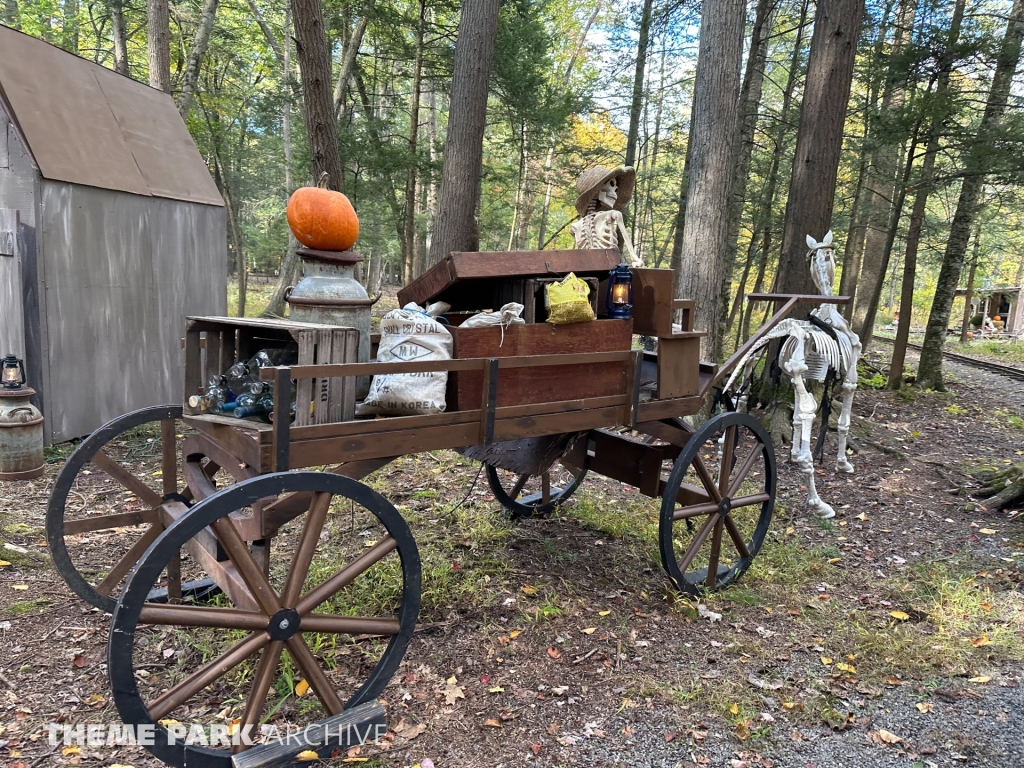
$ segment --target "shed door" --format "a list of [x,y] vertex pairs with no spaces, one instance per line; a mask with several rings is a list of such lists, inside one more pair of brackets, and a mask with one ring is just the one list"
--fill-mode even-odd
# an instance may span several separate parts
[[17,221],[16,210],[0,207],[0,356],[12,353],[21,358],[25,358],[24,321],[21,258],[17,244]]

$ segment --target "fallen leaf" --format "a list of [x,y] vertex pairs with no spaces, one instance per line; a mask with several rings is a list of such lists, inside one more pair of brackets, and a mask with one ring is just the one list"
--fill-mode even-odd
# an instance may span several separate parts
[[445,681],[449,685],[456,685],[458,681],[457,680],[456,676],[453,675]]
[[996,534],[997,531],[993,529],[987,528],[981,528],[980,530],[979,528],[979,533],[989,535]]
[[664,741],[667,743],[672,741],[675,739],[677,734],[674,732],[666,732],[664,735]]
[[983,603],[979,605],[983,610],[988,611],[990,611],[992,607],[989,603]]
[[905,621],[910,618],[908,614],[904,612],[899,610],[889,612],[891,617],[900,621]]
[[932,702],[919,702],[914,706],[922,713],[930,713],[934,711],[934,706]]
[[499,693],[504,692],[504,688],[500,686],[495,686],[487,690],[490,693]]
[[65,756],[80,755],[80,749],[74,745],[64,747],[61,751],[62,755]]
[[969,679],[969,682],[974,683],[981,684],[985,684],[991,681],[991,676],[978,676]]
[[8,567],[12,565],[12,563],[8,561],[2,560],[0,560],[0,567]]
[[498,728],[502,728],[501,722],[497,719],[493,718],[489,718],[484,722],[484,726]]
[[548,656],[553,659],[559,659],[561,654],[559,650],[553,647],[548,647],[547,652]]
[[900,743],[904,740],[902,738],[884,729],[880,729],[877,733],[878,738],[883,742],[887,744],[895,744]]
[[531,751],[534,756],[538,756],[541,751],[543,745],[535,743],[530,746]]
[[888,686],[895,687],[902,685],[902,681],[899,677],[892,676],[885,678],[885,682]]
[[591,628],[586,628],[579,630],[583,633],[589,635],[593,634],[596,630],[596,627],[589,627]]
[[519,630],[514,630],[509,633],[509,638],[513,639],[517,638],[521,633],[521,631]]
[[833,663],[833,659],[829,657],[821,656],[820,659],[822,664],[827,666],[832,664]]
[[978,647],[990,645],[992,643],[987,636],[983,634],[983,636],[975,638],[971,638],[970,642],[974,647]]
[[[609,610],[605,610],[603,611],[599,611],[599,616],[606,616],[610,614],[612,612]],[[0,563],[1,566],[3,564],[1,563]]]
[[318,753],[312,750],[304,750],[296,755],[294,759],[298,761],[308,762],[315,761],[320,759]]
[[527,595],[534,595],[538,593],[538,588],[529,584],[527,584],[521,587],[521,592]]
[[23,591],[27,591],[29,587],[26,585],[18,584],[20,585],[12,585],[13,590]]
[[426,731],[427,727],[426,723],[420,723],[413,725],[407,724],[403,721],[401,727],[396,727],[395,734],[407,740],[412,740],[416,738]]
[[722,620],[723,614],[712,611],[703,603],[698,603],[697,608],[698,616],[708,619],[711,624]]
[[458,699],[465,699],[464,689],[459,686],[448,684],[443,691],[447,705],[454,705]]
[[737,704],[733,704],[730,708],[729,711],[734,715],[739,713],[739,709]]
[[866,521],[868,518],[866,514],[867,513],[862,512],[862,513],[854,517],[862,521]]
[[836,664],[836,668],[847,673],[852,674],[856,674],[856,668],[852,665],[840,662]]
[[87,657],[81,654],[75,654],[72,658],[72,665],[77,668],[82,668],[86,667],[89,663]]
[[305,679],[301,679],[295,686],[295,695],[301,698],[309,691],[310,685]]

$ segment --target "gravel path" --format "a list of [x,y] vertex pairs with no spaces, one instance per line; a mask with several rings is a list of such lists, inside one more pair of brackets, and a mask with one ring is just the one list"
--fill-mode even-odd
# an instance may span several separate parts
[[[705,731],[679,732],[681,715],[661,710],[624,713],[601,725],[610,738],[595,740],[583,754],[579,765],[630,768],[693,768],[700,766],[735,768],[887,768],[967,766],[971,768],[1019,768],[1024,765],[1024,739],[1021,732],[1024,692],[1019,680],[1011,678],[982,691],[974,685],[967,696],[962,691],[931,691],[932,712],[922,713],[914,706],[923,698],[905,690],[894,691],[862,708],[856,723],[839,733],[824,727],[777,732],[772,740],[755,739],[740,745],[732,735],[713,726]],[[878,733],[883,730],[901,739],[888,745]],[[630,738],[621,737],[624,727],[634,731]]]

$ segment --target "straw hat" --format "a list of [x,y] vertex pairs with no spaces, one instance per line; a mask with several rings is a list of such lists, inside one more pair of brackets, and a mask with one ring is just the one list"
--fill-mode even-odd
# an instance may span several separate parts
[[586,171],[580,176],[576,184],[578,196],[575,206],[580,216],[586,215],[589,204],[603,184],[614,178],[618,180],[618,187],[617,198],[613,209],[620,210],[625,208],[629,202],[633,193],[635,185],[635,168],[627,166],[620,166],[612,170],[597,166]]

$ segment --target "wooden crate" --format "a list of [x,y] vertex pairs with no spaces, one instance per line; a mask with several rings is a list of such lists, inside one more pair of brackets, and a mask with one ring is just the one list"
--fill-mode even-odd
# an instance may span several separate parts
[[[533,324],[511,325],[502,332],[502,328],[451,328],[455,358],[483,358],[619,351],[629,351],[632,341],[632,320],[598,320],[567,325]],[[621,363],[602,363],[584,366],[559,365],[502,371],[498,380],[497,407],[611,396],[625,394],[628,388],[628,365]],[[461,371],[449,375],[448,410],[467,410],[480,408],[483,401],[483,372]]]
[[[280,348],[294,342],[298,348],[297,364],[303,365],[357,362],[359,335],[358,329],[335,326],[254,318],[188,317],[186,321],[184,405],[184,415],[199,415],[199,410],[188,406],[188,398],[194,394],[203,394],[209,376],[214,373],[225,373],[234,362],[249,359],[261,349]],[[297,385],[295,426],[341,422],[354,418],[355,398],[355,380],[351,378],[301,379]]]

